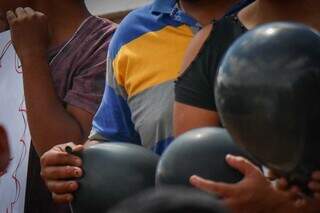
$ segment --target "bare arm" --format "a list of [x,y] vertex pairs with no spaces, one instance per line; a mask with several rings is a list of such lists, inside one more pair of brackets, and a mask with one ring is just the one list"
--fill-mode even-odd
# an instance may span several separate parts
[[57,96],[54,89],[52,80],[50,75],[50,71],[48,63],[45,57],[37,57],[35,58],[25,58],[22,64],[24,73],[23,77],[24,81],[24,87],[27,109],[28,121],[30,128],[33,144],[40,155],[51,148],[55,145],[60,144],[66,141],[72,141],[76,143],[83,143],[86,139],[89,133],[93,116],[93,115],[81,109],[69,105],[65,108]]
[[[219,118],[217,113],[213,111],[207,110],[192,106],[181,103],[176,102],[174,106],[174,128],[175,136],[178,136],[183,133],[187,131],[192,129],[197,128],[208,126],[219,126]],[[186,53],[185,59],[182,66],[182,73],[185,71],[196,57],[206,40],[210,33],[212,29],[212,25],[208,25],[208,26],[201,30],[195,37],[192,41]]]
[[33,143],[39,155],[44,153],[55,145],[68,141],[72,141],[76,143],[83,143],[89,134],[91,123],[93,115],[81,109],[70,105],[65,108],[55,92],[54,88],[47,56],[47,51],[49,42],[47,18],[44,14],[34,11],[30,8],[24,9],[18,8],[15,13],[11,11],[7,15],[11,30],[12,38],[17,54],[21,60],[23,71],[24,88],[26,101],[28,120]]

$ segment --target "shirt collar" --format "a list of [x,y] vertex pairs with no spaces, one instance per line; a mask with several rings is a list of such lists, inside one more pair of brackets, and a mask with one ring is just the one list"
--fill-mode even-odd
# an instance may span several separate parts
[[177,0],[154,0],[154,2],[151,9],[152,13],[166,14],[170,14],[175,7]]
[[151,12],[155,15],[169,15],[172,19],[173,20],[183,23],[187,24],[192,27],[195,27],[198,31],[201,27],[201,25],[193,18],[183,11],[179,9],[177,2],[177,0],[154,0],[151,10]]

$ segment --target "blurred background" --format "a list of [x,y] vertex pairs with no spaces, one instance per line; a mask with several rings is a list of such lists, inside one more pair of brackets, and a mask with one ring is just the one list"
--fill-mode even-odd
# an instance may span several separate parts
[[152,1],[150,0],[86,0],[89,9],[93,14],[101,16],[106,17],[118,23],[119,23],[126,14],[131,11],[131,10],[144,5]]

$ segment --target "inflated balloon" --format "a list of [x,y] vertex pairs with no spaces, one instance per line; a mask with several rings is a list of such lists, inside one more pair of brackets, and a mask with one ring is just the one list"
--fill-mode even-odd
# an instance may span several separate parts
[[319,97],[320,81],[320,37],[318,32],[304,25],[291,23],[272,23],[257,28],[247,33],[235,42],[230,48],[222,61],[216,81],[215,94],[217,108],[223,123],[235,140],[267,166],[287,176],[290,181],[304,186],[312,171],[320,168],[319,152],[320,148],[320,137],[318,125],[320,118],[320,101]]
[[162,156],[157,167],[156,182],[157,186],[174,185],[190,185],[189,178],[193,175],[197,175],[202,177],[208,179],[220,182],[235,183],[239,181],[243,178],[243,175],[228,165],[225,160],[226,154],[231,154],[245,157],[251,159],[247,153],[235,144],[234,144],[232,139],[226,130],[221,128],[203,128],[192,130],[182,135],[175,139]]
[[163,187],[165,188],[148,190],[143,192],[137,196],[134,196],[122,202],[109,212],[107,213],[175,213],[225,213],[229,212],[223,204],[214,196],[205,192],[188,187]]
[[91,146],[82,152],[80,156],[83,160],[83,164],[84,176],[79,180],[80,188],[75,194],[75,199],[72,206],[75,213],[85,213],[87,212],[104,213],[111,207],[124,199],[129,197],[143,190],[154,187],[155,183],[155,173],[158,160],[158,156],[143,147],[127,143],[122,143],[103,143]]

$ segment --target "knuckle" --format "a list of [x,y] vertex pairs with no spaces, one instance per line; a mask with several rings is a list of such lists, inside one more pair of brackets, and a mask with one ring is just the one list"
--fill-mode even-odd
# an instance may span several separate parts
[[45,180],[46,178],[46,176],[43,170],[41,170],[40,175],[42,178],[43,179]]
[[47,179],[49,173],[47,169],[42,169],[40,173],[41,177],[45,180]]
[[63,195],[59,195],[55,193],[52,193],[52,197],[55,202],[58,203],[64,203],[71,202],[72,200],[72,196],[68,194]]
[[55,201],[53,202],[60,203],[62,202],[61,198],[62,197],[56,194],[57,193],[52,193],[52,199]]
[[47,164],[47,153],[46,153],[40,157],[40,163],[42,166],[46,166]]
[[74,168],[70,166],[67,166],[66,169],[66,173],[70,176],[72,176],[74,173]]

